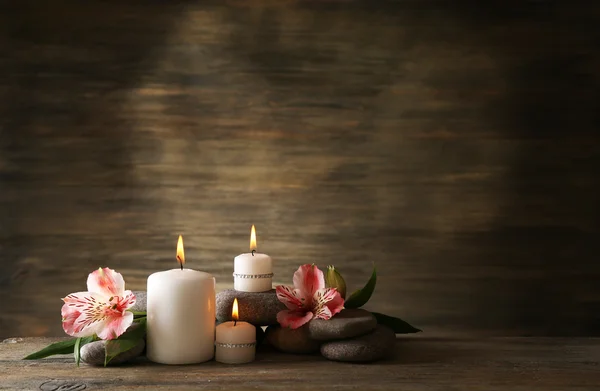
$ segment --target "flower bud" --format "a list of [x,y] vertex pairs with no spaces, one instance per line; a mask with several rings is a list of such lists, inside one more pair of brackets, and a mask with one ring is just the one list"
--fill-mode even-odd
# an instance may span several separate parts
[[341,275],[335,268],[333,265],[329,265],[325,274],[325,279],[327,286],[331,288],[335,288],[340,294],[344,300],[346,296],[346,284],[344,279]]

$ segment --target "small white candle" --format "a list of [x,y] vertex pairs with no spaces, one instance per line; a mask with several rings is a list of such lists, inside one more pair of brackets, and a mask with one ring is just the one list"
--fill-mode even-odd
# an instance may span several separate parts
[[237,321],[238,317],[238,304],[236,298],[233,305],[232,315],[233,321],[223,323],[217,326],[216,331],[216,353],[215,360],[222,363],[231,364],[239,364],[251,362],[255,359],[256,331],[255,326],[243,321]]
[[238,291],[249,292],[262,292],[272,290],[272,258],[265,254],[255,252],[257,247],[256,242],[256,234],[254,225],[252,225],[251,233],[250,246],[251,252],[238,255],[234,259],[234,289]]
[[184,258],[182,237],[178,240],[177,258],[182,268],[155,273],[149,276],[147,283],[147,358],[154,362],[166,364],[188,364],[204,362],[212,359],[214,355],[215,317],[215,280],[213,276],[207,273],[183,268]]

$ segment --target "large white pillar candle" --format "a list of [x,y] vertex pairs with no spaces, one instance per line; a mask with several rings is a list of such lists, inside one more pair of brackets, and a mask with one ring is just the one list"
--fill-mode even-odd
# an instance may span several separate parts
[[152,361],[165,364],[188,364],[204,362],[212,359],[214,355],[215,321],[215,279],[211,274],[184,268],[183,244],[180,236],[177,256],[182,268],[155,273],[149,276],[147,283],[147,358]]
[[[255,326],[243,321],[230,321],[218,325],[216,329],[216,353],[215,360],[222,363],[231,364],[238,364],[247,363],[253,361],[255,357],[256,341],[256,331]],[[237,299],[234,299],[232,319],[238,320]]]
[[251,231],[251,235],[250,246],[251,252],[238,255],[234,259],[234,289],[238,291],[249,292],[262,292],[272,290],[272,258],[268,255],[256,252],[256,237],[255,228],[253,224]]

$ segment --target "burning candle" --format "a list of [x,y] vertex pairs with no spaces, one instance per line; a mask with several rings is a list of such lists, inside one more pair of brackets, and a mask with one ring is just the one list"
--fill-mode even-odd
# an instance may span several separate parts
[[256,338],[256,330],[254,326],[246,322],[239,321],[237,297],[233,302],[232,317],[233,321],[223,323],[217,326],[216,331],[216,353],[215,360],[222,363],[231,364],[238,364],[247,363],[253,361],[255,356]]
[[249,292],[262,292],[272,290],[272,258],[268,255],[256,252],[257,248],[256,233],[255,227],[253,224],[251,229],[250,248],[251,252],[238,255],[234,259],[234,289],[238,291]]
[[215,312],[215,279],[211,274],[182,267],[185,262],[182,236],[179,236],[177,248],[177,260],[180,264],[180,268],[155,273],[149,276],[147,283],[147,356],[149,360],[159,363],[168,364],[187,364],[204,362],[213,358],[214,354]]

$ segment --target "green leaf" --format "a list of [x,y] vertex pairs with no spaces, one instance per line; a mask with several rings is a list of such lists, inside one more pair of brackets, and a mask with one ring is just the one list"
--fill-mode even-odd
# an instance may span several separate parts
[[40,359],[54,355],[63,354],[69,354],[73,352],[73,349],[77,339],[70,339],[63,341],[54,343],[49,345],[42,349],[23,358],[25,360],[33,360]]
[[75,361],[77,366],[79,366],[80,362],[80,351],[81,347],[90,342],[94,341],[95,336],[89,336],[87,337],[81,337],[77,338],[75,344],[73,352],[74,354]]
[[397,334],[405,334],[421,332],[422,330],[416,328],[405,321],[399,318],[394,317],[379,313],[373,312],[372,313],[376,318],[378,323],[390,327]]
[[146,318],[140,318],[138,322],[129,327],[126,332],[122,334],[119,338],[107,341],[105,345],[105,361],[104,366],[107,366],[110,361],[119,354],[128,351],[136,346],[144,339],[146,332]]
[[129,311],[132,312],[134,315],[134,317],[140,317],[145,316],[148,314],[144,311]]
[[337,271],[333,265],[329,265],[325,274],[325,281],[328,287],[332,288],[336,288],[342,298],[345,299],[346,295],[346,284],[344,279],[341,274]]
[[80,361],[80,352],[81,342],[82,338],[80,337],[76,339],[76,342],[74,348],[74,358],[77,366],[79,367]]
[[373,266],[372,274],[370,278],[363,288],[356,291],[345,301],[344,306],[346,308],[359,308],[366,304],[370,298],[375,288],[377,279],[376,271],[376,267]]

